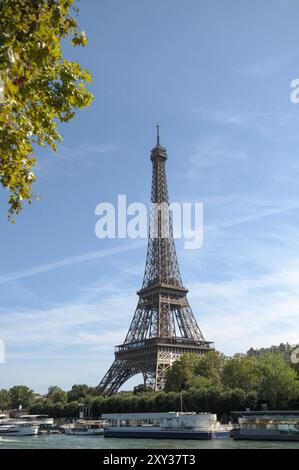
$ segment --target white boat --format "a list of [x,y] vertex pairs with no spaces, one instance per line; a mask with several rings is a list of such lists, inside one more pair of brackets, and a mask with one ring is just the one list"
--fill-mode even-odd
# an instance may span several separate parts
[[46,427],[55,425],[54,424],[54,418],[51,418],[47,415],[22,415],[18,418],[21,419],[23,421],[33,424],[37,424],[40,426],[46,426]]
[[87,421],[83,422],[77,422],[62,426],[63,431],[67,435],[88,436],[103,435],[104,433],[103,422],[101,421]]
[[3,417],[0,421],[0,428],[5,425],[6,426],[17,426],[21,424],[29,426],[36,426],[38,429],[38,433],[41,430],[50,432],[53,428],[54,424],[54,419],[49,417],[46,415],[21,415],[16,418]]
[[23,422],[24,423],[12,424],[1,424],[0,427],[0,437],[3,436],[29,436],[36,435],[38,434],[39,426],[34,424],[30,424]]
[[163,413],[149,413],[103,414],[101,417],[107,420],[109,424],[105,425],[104,432],[105,437],[151,438],[196,439],[228,438],[230,435],[231,426],[227,425],[221,425],[217,420],[216,414],[204,413],[165,412]]

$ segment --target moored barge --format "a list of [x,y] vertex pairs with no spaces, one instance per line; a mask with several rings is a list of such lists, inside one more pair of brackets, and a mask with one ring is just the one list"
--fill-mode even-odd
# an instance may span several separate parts
[[109,422],[104,427],[104,437],[131,438],[147,438],[188,439],[203,439],[226,438],[230,436],[231,427],[222,425],[218,422],[216,414],[206,413],[201,413],[165,412],[163,413],[137,413],[103,414],[102,418]]
[[247,411],[235,412],[232,414],[238,417],[238,428],[233,430],[232,435],[233,439],[237,440],[280,441],[299,441],[299,411],[286,411],[283,410],[279,411]]

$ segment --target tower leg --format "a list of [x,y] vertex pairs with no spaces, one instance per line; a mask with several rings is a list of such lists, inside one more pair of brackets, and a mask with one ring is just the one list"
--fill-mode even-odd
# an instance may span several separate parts
[[156,377],[155,390],[162,390],[164,387],[166,380],[167,373],[170,369],[175,359],[173,352],[169,351],[159,351],[158,354],[156,368]]
[[130,367],[127,362],[128,361],[115,360],[105,375],[100,383],[97,388],[98,393],[101,394],[110,395],[118,391],[121,386],[130,378],[135,375],[141,372],[140,370],[135,367]]
[[150,388],[155,389],[155,371],[145,371],[147,372],[143,373],[144,380],[144,384],[149,387],[152,387]]

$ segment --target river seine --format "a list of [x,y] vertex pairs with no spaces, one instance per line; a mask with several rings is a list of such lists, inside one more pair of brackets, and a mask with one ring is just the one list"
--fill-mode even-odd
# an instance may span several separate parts
[[45,435],[25,437],[0,437],[0,449],[59,449],[70,449],[68,448],[77,449],[225,449],[235,449],[239,448],[250,449],[261,448],[266,449],[273,448],[278,448],[299,449],[299,442],[265,442],[235,441],[231,439],[217,439],[204,441],[196,440],[174,440],[140,439],[136,440],[132,439],[120,439],[114,438],[109,439],[102,436],[96,436],[86,437],[61,435]]

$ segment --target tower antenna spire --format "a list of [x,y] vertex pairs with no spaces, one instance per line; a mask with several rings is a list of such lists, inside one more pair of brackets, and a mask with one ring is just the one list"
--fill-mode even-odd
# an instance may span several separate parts
[[156,125],[157,131],[157,145],[160,145],[160,125],[158,124]]

